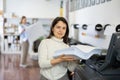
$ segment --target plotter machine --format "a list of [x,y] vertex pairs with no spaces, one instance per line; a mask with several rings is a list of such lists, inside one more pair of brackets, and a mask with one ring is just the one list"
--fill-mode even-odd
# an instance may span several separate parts
[[106,55],[94,55],[89,58],[89,59],[84,61],[83,59],[82,63],[79,63],[82,65],[77,66],[75,70],[74,80],[120,80],[120,33],[113,33],[113,34],[110,41],[109,47],[107,51]]
[[101,75],[112,76],[119,75],[120,77],[120,33],[113,33],[113,35],[112,35],[108,50],[107,49],[107,54],[105,55],[98,56],[94,56],[87,60],[86,61],[86,65],[100,73]]

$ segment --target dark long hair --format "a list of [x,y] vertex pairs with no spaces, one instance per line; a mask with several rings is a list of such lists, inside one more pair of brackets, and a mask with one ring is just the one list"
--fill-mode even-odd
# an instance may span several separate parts
[[63,37],[63,42],[67,44],[68,44],[68,38],[69,32],[69,28],[67,20],[63,17],[56,17],[53,21],[51,27],[49,36],[46,38],[52,38],[50,37],[54,36],[54,34],[52,30],[59,21],[61,21],[67,25],[65,26],[67,26],[65,35]]

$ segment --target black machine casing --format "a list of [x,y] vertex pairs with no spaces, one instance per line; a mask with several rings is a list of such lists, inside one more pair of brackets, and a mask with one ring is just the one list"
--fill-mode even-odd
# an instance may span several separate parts
[[103,56],[104,55],[98,56],[92,56],[90,59],[86,60],[86,65],[87,65],[91,68],[97,71],[103,75],[113,75],[111,76],[116,75],[120,75],[120,33],[113,33],[110,43],[109,47],[107,51],[107,55]]

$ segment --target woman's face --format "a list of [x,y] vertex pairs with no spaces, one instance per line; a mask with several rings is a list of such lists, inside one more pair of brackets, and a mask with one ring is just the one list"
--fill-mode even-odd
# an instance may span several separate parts
[[27,22],[26,18],[23,18],[22,23],[22,24],[26,24],[26,20]]
[[55,37],[60,39],[64,37],[62,36],[64,36],[66,32],[67,26],[64,22],[60,21],[59,21],[53,28],[52,30]]

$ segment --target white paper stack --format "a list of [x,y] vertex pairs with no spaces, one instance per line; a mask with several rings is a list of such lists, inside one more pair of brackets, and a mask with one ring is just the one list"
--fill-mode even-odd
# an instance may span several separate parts
[[80,45],[78,46],[74,46],[64,49],[56,51],[53,57],[55,58],[58,57],[63,54],[66,55],[74,56],[76,59],[82,59],[86,60],[90,58],[91,56],[96,54],[99,55],[101,54],[102,49],[97,48],[89,46],[84,45]]

